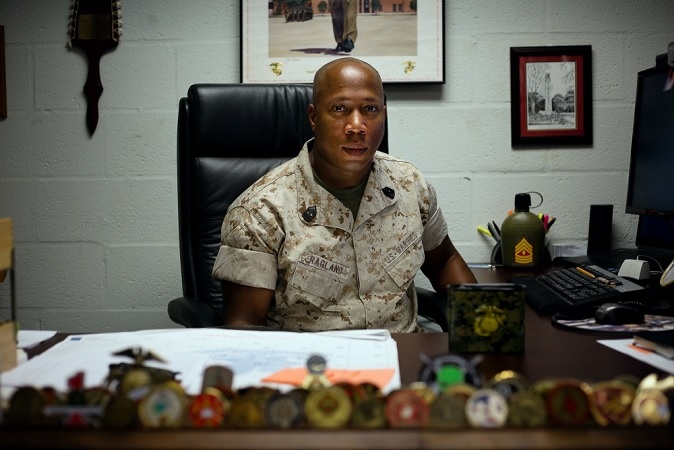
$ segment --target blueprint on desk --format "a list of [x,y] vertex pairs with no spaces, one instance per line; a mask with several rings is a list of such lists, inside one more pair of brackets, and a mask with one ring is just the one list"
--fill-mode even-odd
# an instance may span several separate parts
[[60,391],[67,391],[67,380],[78,372],[84,372],[85,388],[104,385],[111,364],[131,361],[114,353],[134,347],[153,352],[166,362],[148,361],[147,365],[178,372],[177,377],[187,392],[193,395],[200,392],[203,373],[206,367],[214,365],[227,366],[234,372],[233,389],[264,385],[261,380],[283,369],[305,367],[308,356],[318,354],[326,359],[328,368],[344,370],[394,369],[394,374],[383,389],[386,393],[400,387],[400,375],[396,342],[387,330],[360,330],[317,333],[304,333],[273,331],[256,331],[209,328],[195,329],[175,329],[93,334],[72,335],[43,353],[2,374],[0,380],[4,397],[20,386],[28,385],[40,388],[48,386]]

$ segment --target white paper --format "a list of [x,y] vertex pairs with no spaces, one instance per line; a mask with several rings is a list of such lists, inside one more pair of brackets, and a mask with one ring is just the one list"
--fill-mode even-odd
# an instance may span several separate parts
[[632,345],[635,339],[629,338],[627,339],[601,340],[597,342],[608,347],[639,360],[659,369],[667,372],[674,375],[674,360],[665,357],[653,351],[639,347],[640,348],[636,348]]
[[67,380],[78,372],[84,372],[85,388],[104,385],[111,363],[131,362],[129,358],[112,355],[117,352],[133,347],[140,347],[146,351],[151,351],[167,362],[148,361],[147,365],[179,372],[177,377],[189,395],[200,392],[203,370],[210,365],[225,365],[234,371],[233,389],[262,385],[262,379],[282,369],[305,367],[308,356],[318,354],[326,358],[328,368],[352,370],[375,369],[395,369],[395,375],[384,391],[388,392],[400,387],[400,373],[396,343],[386,330],[372,330],[320,333],[304,333],[265,331],[252,331],[202,328],[198,329],[177,329],[95,334],[72,335],[43,353],[2,374],[0,378],[4,397],[19,386],[28,385],[39,387],[51,386],[60,391],[67,391]]
[[33,347],[48,339],[52,337],[56,334],[56,331],[36,330],[19,330],[17,338],[18,342],[17,347],[21,349],[25,349]]

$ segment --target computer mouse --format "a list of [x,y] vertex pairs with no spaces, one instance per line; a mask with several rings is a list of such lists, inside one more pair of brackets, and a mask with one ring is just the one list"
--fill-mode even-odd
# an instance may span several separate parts
[[598,307],[595,313],[595,321],[599,324],[613,325],[634,324],[641,324],[645,321],[644,313],[628,305],[617,303],[605,303]]

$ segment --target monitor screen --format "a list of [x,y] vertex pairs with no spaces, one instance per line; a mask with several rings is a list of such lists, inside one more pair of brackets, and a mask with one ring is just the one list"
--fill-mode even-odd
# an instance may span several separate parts
[[638,75],[630,165],[626,206],[626,213],[646,215],[674,215],[674,87],[667,83],[671,75],[671,69],[666,65],[641,71]]

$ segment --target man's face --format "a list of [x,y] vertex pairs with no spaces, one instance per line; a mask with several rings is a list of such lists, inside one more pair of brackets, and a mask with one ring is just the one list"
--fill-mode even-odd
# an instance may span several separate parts
[[373,157],[383,138],[386,111],[381,83],[376,75],[369,67],[357,62],[336,63],[330,68],[317,91],[316,103],[309,106],[309,118],[315,137],[312,153],[313,167],[322,181],[334,188],[341,189],[355,186],[367,176],[371,167]]

